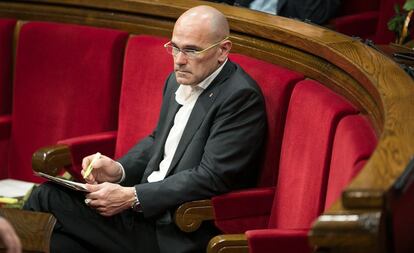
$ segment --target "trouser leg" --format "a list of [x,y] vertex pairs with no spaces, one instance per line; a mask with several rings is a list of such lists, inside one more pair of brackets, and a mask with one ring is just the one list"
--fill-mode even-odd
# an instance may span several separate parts
[[[57,219],[51,242],[51,248],[52,252],[123,252],[155,253],[159,251],[157,244],[153,221],[144,219],[142,215],[128,210],[111,217],[106,217],[102,216],[93,209],[87,206],[84,202],[85,197],[83,193],[75,191],[50,183],[45,183],[34,190],[31,196],[23,208],[29,210],[52,213]],[[77,250],[69,250],[70,246]]]

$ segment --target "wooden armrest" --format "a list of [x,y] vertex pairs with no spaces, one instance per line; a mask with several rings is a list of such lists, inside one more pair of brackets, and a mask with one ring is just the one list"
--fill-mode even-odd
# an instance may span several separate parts
[[247,253],[249,252],[247,239],[245,235],[246,234],[229,234],[227,235],[222,235],[216,236],[211,239],[207,248],[207,253]]
[[361,248],[371,252],[380,252],[379,249],[385,245],[378,245],[378,239],[379,231],[383,225],[382,222],[381,212],[377,211],[361,211],[359,212],[347,212],[331,214],[326,214],[322,215],[315,221],[309,234],[310,243],[316,246],[324,248]]
[[66,166],[68,166],[72,164],[70,151],[67,145],[61,144],[57,144],[59,145],[47,146],[39,149],[33,154],[32,159],[32,167],[34,171],[41,172],[54,176],[58,174],[60,170]]
[[[0,215],[4,217],[12,224],[22,243],[22,247],[24,252],[49,252],[50,244],[50,240],[53,228],[57,220],[50,214],[37,212],[26,211],[17,209],[0,208]],[[0,240],[0,249],[5,249],[4,245]]]
[[197,230],[200,226],[203,221],[210,220],[214,220],[214,215],[211,200],[199,200],[185,203],[178,207],[175,213],[175,217],[174,217],[176,225],[184,232],[193,232]]

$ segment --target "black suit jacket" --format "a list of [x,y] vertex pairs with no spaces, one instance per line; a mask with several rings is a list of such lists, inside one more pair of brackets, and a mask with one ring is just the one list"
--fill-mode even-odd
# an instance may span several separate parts
[[175,115],[179,108],[179,104],[175,100],[175,92],[179,86],[174,74],[170,75],[166,82],[161,110],[158,124],[155,131],[148,137],[140,142],[119,160],[125,169],[126,178],[123,184],[129,186],[135,185],[138,197],[145,217],[156,220],[157,239],[162,252],[203,252],[209,239],[216,231],[206,223],[198,232],[189,234],[179,231],[172,219],[173,212],[178,205],[188,201],[207,198],[233,190],[250,186],[255,182],[260,166],[260,155],[266,131],[266,121],[263,97],[257,85],[238,65],[228,61],[222,70],[209,86],[199,97],[191,114],[180,141],[165,179],[159,182],[148,183],[147,178],[154,170],[158,170],[159,164],[163,157],[164,144],[172,126]]

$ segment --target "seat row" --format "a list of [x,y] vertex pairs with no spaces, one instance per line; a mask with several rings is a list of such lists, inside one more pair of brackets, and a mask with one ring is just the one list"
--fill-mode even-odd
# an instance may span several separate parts
[[[151,133],[157,122],[165,77],[173,70],[172,57],[165,52],[163,45],[169,39],[144,35],[130,35],[126,32],[104,28],[44,22],[18,22],[11,20],[0,20],[0,27],[13,27],[6,29],[0,28],[2,40],[8,40],[10,46],[16,37],[15,53],[10,55],[7,67],[0,70],[15,74],[7,80],[1,80],[1,87],[13,86],[12,96],[3,98],[11,102],[11,110],[4,109],[0,118],[0,140],[1,172],[3,176],[37,182],[42,181],[32,173],[32,161],[35,170],[43,170],[56,175],[63,168],[75,177],[80,177],[81,158],[97,151],[117,159],[139,140]],[[223,234],[245,234],[250,252],[268,252],[285,247],[291,252],[292,241],[299,252],[309,251],[306,235],[314,219],[337,200],[344,187],[353,178],[369,157],[375,147],[377,139],[369,121],[349,102],[320,83],[307,78],[301,73],[243,55],[231,54],[230,59],[239,64],[257,81],[265,97],[268,126],[267,141],[262,164],[257,164],[253,169],[261,172],[255,188],[226,194],[212,198],[215,224]],[[217,242],[226,236],[211,241],[211,250],[221,247]]]

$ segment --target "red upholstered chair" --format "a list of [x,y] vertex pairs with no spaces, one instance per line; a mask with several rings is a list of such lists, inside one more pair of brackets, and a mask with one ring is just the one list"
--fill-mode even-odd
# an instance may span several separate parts
[[341,2],[341,6],[338,13],[336,18],[330,20],[330,25],[337,31],[341,33],[346,34],[350,36],[356,36],[360,37],[364,39],[375,39],[377,28],[378,21],[380,13],[380,2],[384,0],[367,0],[363,1],[357,0],[347,0]]
[[377,143],[377,138],[372,127],[366,118],[361,115],[350,115],[343,118],[339,123],[336,131],[334,140],[330,167],[325,206],[325,210],[331,207],[332,203],[340,197],[343,190],[346,186],[356,175],[364,165],[371,155],[374,150]]
[[9,135],[10,127],[10,116],[6,114],[10,114],[11,110],[12,84],[12,66],[13,44],[13,38],[14,28],[17,21],[10,19],[0,19],[0,174],[0,178],[3,178],[7,176],[7,171],[1,169],[6,167],[7,161],[7,152],[9,141],[4,137]]
[[[171,55],[167,54],[163,46],[169,39],[150,36],[134,36],[129,39],[126,48],[119,110],[118,125],[118,131],[102,132],[97,131],[93,134],[70,138],[59,141],[59,144],[63,145],[65,152],[70,154],[72,167],[66,169],[76,178],[81,178],[80,174],[82,158],[87,155],[91,154],[98,151],[108,156],[117,158],[121,156],[139,140],[149,135],[155,127],[158,119],[162,98],[162,94],[165,81],[169,73],[173,71],[173,63]],[[41,150],[39,155],[34,156],[42,160],[43,154]],[[154,62],[149,60],[154,58]]]
[[[356,109],[342,98],[320,84],[311,80],[305,80],[298,83],[294,88],[289,105],[283,137],[278,179],[276,186],[272,187],[254,189],[231,193],[212,198],[216,219],[216,225],[225,233],[246,233],[240,236],[226,235],[218,236],[212,239],[209,246],[212,252],[219,252],[223,246],[228,249],[235,248],[248,244],[249,252],[311,252],[307,240],[307,232],[313,221],[324,209],[326,188],[329,174],[329,167],[335,131],[338,123],[344,116],[358,113]],[[239,223],[242,221],[246,230],[242,231],[234,221]]]
[[124,48],[128,37],[127,33],[114,30],[71,25],[40,22],[30,22],[23,25],[20,31],[16,55],[12,122],[10,135],[9,160],[7,168],[1,168],[2,171],[7,170],[10,178],[39,182],[39,178],[33,175],[31,163],[31,158],[34,151],[43,146],[53,144],[59,139],[91,133],[116,129],[118,104]]

